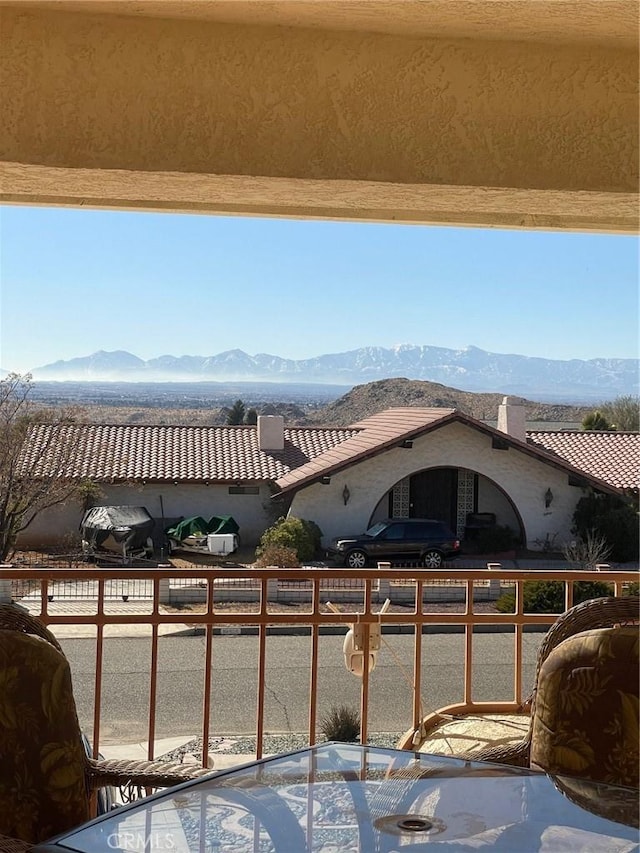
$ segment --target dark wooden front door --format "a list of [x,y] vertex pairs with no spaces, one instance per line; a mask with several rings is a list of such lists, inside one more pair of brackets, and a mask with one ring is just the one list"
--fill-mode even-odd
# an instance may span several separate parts
[[456,530],[457,516],[457,468],[439,468],[418,473],[412,476],[410,482],[410,517],[417,518],[430,518],[445,522],[452,530]]

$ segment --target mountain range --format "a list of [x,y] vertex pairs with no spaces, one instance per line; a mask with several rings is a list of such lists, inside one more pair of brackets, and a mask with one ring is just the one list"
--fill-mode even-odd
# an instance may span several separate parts
[[404,378],[437,382],[467,391],[511,394],[539,400],[574,402],[589,402],[610,400],[618,396],[638,393],[639,361],[635,359],[556,360],[512,354],[492,353],[473,346],[458,350],[422,345],[405,344],[390,348],[370,347],[298,360],[262,353],[252,356],[238,348],[210,356],[163,356],[146,361],[126,351],[99,352],[86,356],[47,364],[32,371],[34,379],[44,381],[192,382],[197,381],[215,382],[242,381],[316,383],[350,386],[390,378]]

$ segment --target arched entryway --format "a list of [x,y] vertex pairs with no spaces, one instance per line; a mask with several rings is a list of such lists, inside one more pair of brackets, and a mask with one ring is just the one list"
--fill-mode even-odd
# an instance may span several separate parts
[[524,526],[519,511],[507,493],[491,479],[470,469],[453,467],[436,467],[417,472],[399,481],[381,498],[371,517],[371,523],[385,517],[404,518],[434,518],[445,522],[463,540],[469,533],[469,517],[480,514],[494,521],[495,525],[510,527],[519,541],[526,541]]

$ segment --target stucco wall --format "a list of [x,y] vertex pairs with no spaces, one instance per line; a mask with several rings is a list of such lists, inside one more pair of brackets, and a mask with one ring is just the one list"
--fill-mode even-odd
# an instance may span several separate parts
[[[415,440],[411,450],[396,448],[352,467],[332,477],[329,485],[314,484],[296,494],[289,514],[314,520],[323,531],[325,545],[331,537],[362,531],[368,526],[371,514],[382,496],[398,480],[417,470],[440,466],[464,467],[477,472],[492,480],[508,494],[522,516],[528,548],[538,548],[547,535],[557,534],[556,545],[570,538],[571,517],[577,501],[583,494],[581,489],[569,486],[566,474],[516,450],[492,450],[490,438],[460,424],[452,424]],[[545,510],[544,495],[549,487],[555,496],[550,508]],[[350,492],[349,502],[345,507],[342,497],[342,491],[346,483]]]
[[507,496],[497,488],[495,484],[483,477],[479,477],[477,499],[482,512],[493,512],[496,516],[496,523],[500,525],[505,525],[510,527],[517,532],[519,531],[519,521]]
[[[268,488],[263,485],[259,495],[229,495],[227,485],[162,485],[135,486],[102,485],[104,495],[98,502],[103,505],[144,505],[153,517],[160,519],[162,515],[161,495],[165,519],[200,515],[207,519],[215,515],[232,515],[239,525],[242,544],[255,545],[269,522],[269,512],[274,513]],[[41,514],[22,536],[19,542],[20,546],[29,546],[57,544],[70,535],[77,535],[83,512],[79,504],[70,503],[63,507],[56,507]]]

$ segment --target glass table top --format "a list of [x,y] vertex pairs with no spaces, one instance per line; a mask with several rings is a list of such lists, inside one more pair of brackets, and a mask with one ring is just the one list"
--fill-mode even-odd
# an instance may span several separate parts
[[377,851],[471,851],[489,849],[512,853],[576,851],[583,853],[628,853],[638,850],[638,794],[633,790],[534,773],[523,769],[424,754],[338,743],[331,743],[260,761],[184,784],[123,807],[35,850],[82,853],[227,853],[343,853]]

